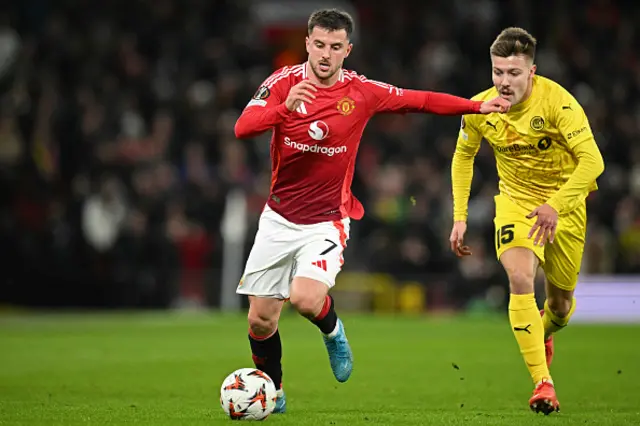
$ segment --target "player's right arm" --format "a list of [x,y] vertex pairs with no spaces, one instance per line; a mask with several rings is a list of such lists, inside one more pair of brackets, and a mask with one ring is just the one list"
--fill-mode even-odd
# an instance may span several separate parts
[[277,76],[287,71],[276,72],[264,82],[256,92],[243,111],[235,125],[235,134],[238,139],[249,138],[260,134],[284,122],[291,113],[303,102],[311,103],[315,97],[314,93],[317,89],[307,80],[303,80],[291,88],[287,76],[281,78]]
[[459,256],[467,255],[471,254],[469,248],[463,245],[464,234],[466,231],[466,222],[468,214],[468,204],[473,176],[473,170],[475,157],[480,147],[482,135],[477,128],[471,116],[463,116],[462,119],[455,150],[452,161],[451,171],[453,204],[453,216],[454,224],[450,238],[451,249]]
[[404,89],[396,87],[387,83],[368,79],[363,76],[358,77],[363,83],[372,102],[371,108],[374,113],[387,112],[405,113],[410,112],[422,112],[440,115],[485,114],[496,112],[507,112],[511,106],[509,102],[499,97],[486,101],[471,100],[445,93],[420,90]]

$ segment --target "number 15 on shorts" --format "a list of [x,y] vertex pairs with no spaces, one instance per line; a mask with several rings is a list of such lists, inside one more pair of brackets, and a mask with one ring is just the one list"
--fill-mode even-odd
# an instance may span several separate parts
[[507,224],[497,229],[496,234],[496,245],[497,249],[501,249],[501,245],[507,244],[513,241],[515,236],[513,230],[515,226],[512,224]]

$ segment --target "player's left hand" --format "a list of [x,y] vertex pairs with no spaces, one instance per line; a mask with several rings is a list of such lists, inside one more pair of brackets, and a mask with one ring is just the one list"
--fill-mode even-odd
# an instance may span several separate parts
[[482,114],[497,113],[505,113],[509,111],[511,103],[507,100],[499,96],[491,100],[486,101],[481,104],[479,112]]
[[548,241],[553,244],[558,220],[558,212],[551,206],[545,203],[532,211],[526,218],[533,218],[537,216],[537,219],[535,223],[532,227],[527,237],[531,239],[535,232],[534,245],[538,245],[543,246]]

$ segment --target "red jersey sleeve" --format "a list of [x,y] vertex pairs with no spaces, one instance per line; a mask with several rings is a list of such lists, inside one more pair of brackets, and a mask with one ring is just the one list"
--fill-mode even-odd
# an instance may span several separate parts
[[288,96],[289,86],[290,67],[284,67],[274,73],[262,83],[246,106],[235,124],[235,136],[240,139],[252,137],[258,135],[283,122],[291,113],[286,106],[284,102]]
[[478,113],[482,102],[467,99],[444,93],[425,91],[404,89],[396,87],[387,83],[361,78],[366,91],[371,102],[371,108],[373,113],[382,112],[421,112],[432,113],[440,115],[454,115],[473,114]]

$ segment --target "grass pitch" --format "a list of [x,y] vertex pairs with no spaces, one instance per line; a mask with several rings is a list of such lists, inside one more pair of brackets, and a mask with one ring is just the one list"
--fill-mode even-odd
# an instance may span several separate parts
[[[343,318],[355,355],[355,370],[349,382],[339,385],[332,376],[323,343],[316,329],[303,318],[288,314],[282,318],[284,382],[288,398],[288,413],[266,419],[270,425],[512,425],[640,425],[640,326],[616,326],[572,325],[558,335],[553,370],[562,410],[547,417],[531,413],[526,405],[533,387],[505,317],[493,319],[347,316]],[[22,315],[0,317],[0,425],[229,425],[219,405],[219,386],[225,376],[237,368],[251,366],[244,316],[212,314],[114,314]]]

